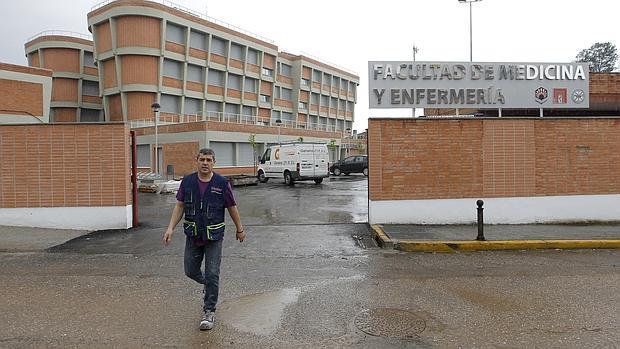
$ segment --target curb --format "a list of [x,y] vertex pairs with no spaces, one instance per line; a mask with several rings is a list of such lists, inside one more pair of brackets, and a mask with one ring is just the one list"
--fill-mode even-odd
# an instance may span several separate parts
[[395,244],[383,230],[380,226],[376,225],[370,225],[371,228],[374,236],[375,241],[377,242],[379,246],[385,249],[393,249],[395,248]]
[[543,249],[616,249],[620,248],[620,240],[507,240],[485,241],[433,241],[411,240],[400,240],[397,244],[396,248],[403,251],[410,252],[442,252],[473,251],[496,250],[520,250]]
[[563,240],[559,239],[549,240],[499,240],[487,241],[465,240],[461,241],[457,240],[452,241],[430,240],[403,240],[393,241],[379,225],[370,225],[375,239],[380,246],[385,249],[396,249],[408,252],[428,252],[451,253],[459,251],[511,250],[554,249],[620,249],[620,239],[580,240]]

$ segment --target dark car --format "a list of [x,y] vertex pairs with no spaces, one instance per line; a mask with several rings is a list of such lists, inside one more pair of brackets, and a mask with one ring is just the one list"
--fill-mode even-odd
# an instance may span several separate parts
[[357,155],[353,156],[350,156],[335,163],[330,166],[329,171],[338,177],[342,173],[348,175],[351,173],[362,173],[366,176],[368,176],[368,157],[365,155]]

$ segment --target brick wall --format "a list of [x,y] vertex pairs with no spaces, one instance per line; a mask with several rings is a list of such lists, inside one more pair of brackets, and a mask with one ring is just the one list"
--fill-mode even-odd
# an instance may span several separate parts
[[20,115],[31,115],[41,117],[44,115],[43,110],[43,85],[39,83],[33,83],[29,82],[5,79],[0,79],[0,113],[4,113]]
[[174,165],[175,178],[177,178],[189,174],[196,171],[195,165],[196,155],[199,149],[199,142],[181,142],[177,143],[162,144],[163,152],[163,164],[162,173],[166,173],[167,165]]
[[131,204],[129,128],[121,124],[73,124],[71,125],[32,125],[0,126],[0,208],[87,207],[126,206]]
[[544,119],[518,119],[502,118],[498,119],[440,120],[410,119],[370,119],[368,131],[369,143],[369,199],[378,200],[453,199],[487,197],[523,197],[575,195],[620,194],[620,118]]

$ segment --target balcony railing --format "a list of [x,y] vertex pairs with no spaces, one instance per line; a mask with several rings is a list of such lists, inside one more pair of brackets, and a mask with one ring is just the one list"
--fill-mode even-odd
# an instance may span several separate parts
[[29,42],[40,37],[47,36],[64,36],[78,38],[90,41],[92,41],[92,35],[75,32],[70,31],[58,30],[46,30],[34,35],[29,38],[28,38],[26,42]]
[[[161,112],[157,122],[159,126],[208,121],[213,122],[218,122],[262,126],[277,127],[293,129],[321,131],[337,133],[340,135],[344,131],[334,125],[330,125],[317,123],[302,123],[291,120],[282,120],[279,125],[272,119],[266,120],[256,116],[239,114],[216,112],[206,112],[206,116],[202,116],[202,113],[190,114],[174,114]],[[133,128],[152,127],[155,125],[154,118],[148,118],[129,121],[130,127]]]

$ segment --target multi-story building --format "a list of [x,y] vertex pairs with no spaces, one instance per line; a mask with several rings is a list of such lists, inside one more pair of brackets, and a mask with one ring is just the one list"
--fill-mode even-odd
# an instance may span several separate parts
[[51,107],[49,113],[51,122],[94,122],[103,121],[103,109],[99,89],[98,69],[95,64],[93,53],[93,43],[87,35],[62,31],[46,31],[31,37],[25,45],[25,50],[29,66],[52,70],[52,86]]
[[[131,0],[120,0],[96,5],[88,15],[88,25],[94,39],[95,59],[98,64],[101,90],[106,121],[129,121],[133,127],[150,126],[139,133],[138,143],[143,147],[139,150],[142,166],[153,168],[155,143],[162,147],[163,159],[160,155],[160,165],[175,163],[173,158],[166,159],[166,144],[177,147],[184,142],[190,142],[188,149],[197,147],[196,143],[216,149],[220,166],[241,167],[251,165],[249,135],[254,134],[260,152],[265,144],[278,142],[279,138],[313,140],[336,143],[338,149],[341,140],[352,128],[359,76],[346,70],[305,55],[295,55],[278,51],[278,47],[270,40],[178,6],[170,7],[153,1]],[[158,120],[160,124],[179,124],[175,129],[159,127],[159,137],[153,137],[155,114],[150,107],[155,101],[161,105]],[[188,126],[189,121],[201,124]],[[333,158],[340,157],[334,150]]]

